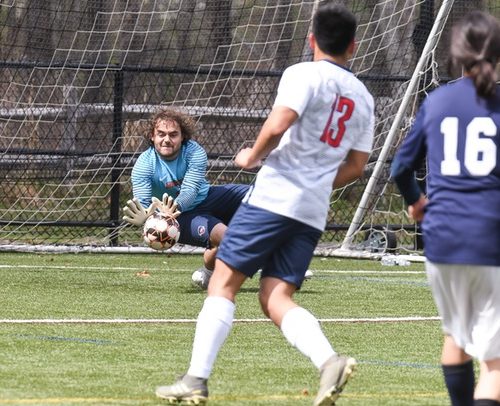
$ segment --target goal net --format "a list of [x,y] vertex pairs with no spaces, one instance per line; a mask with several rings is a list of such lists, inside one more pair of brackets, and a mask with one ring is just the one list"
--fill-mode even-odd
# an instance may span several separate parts
[[[130,174],[135,160],[147,146],[144,138],[151,115],[163,106],[178,106],[196,119],[199,130],[196,139],[210,155],[208,177],[211,183],[252,183],[256,172],[239,170],[232,161],[236,152],[255,138],[272,105],[280,76],[287,65],[312,59],[307,43],[312,15],[319,0],[45,0],[8,0],[0,2],[0,151],[0,249],[13,249],[73,247],[77,250],[114,248],[127,250],[143,247],[139,229],[124,225],[121,209],[132,196]],[[471,8],[482,8],[497,13],[495,2],[475,1],[393,0],[342,1],[355,12],[359,20],[358,47],[350,66],[374,95],[376,106],[376,140],[364,178],[332,194],[331,213],[318,253],[335,256],[341,247],[343,252],[379,254],[388,251],[421,252],[418,227],[408,219],[402,200],[389,180],[388,169],[395,149],[405,134],[419,103],[426,93],[446,80],[447,45],[443,40],[450,24]],[[425,167],[421,182],[425,185]]]

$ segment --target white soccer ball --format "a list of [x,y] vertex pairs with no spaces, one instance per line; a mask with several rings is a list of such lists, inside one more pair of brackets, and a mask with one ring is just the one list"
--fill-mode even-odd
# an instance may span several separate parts
[[143,238],[145,243],[151,248],[161,251],[168,249],[175,245],[179,239],[180,235],[180,226],[176,219],[168,217],[161,213],[155,213],[146,220],[143,230]]

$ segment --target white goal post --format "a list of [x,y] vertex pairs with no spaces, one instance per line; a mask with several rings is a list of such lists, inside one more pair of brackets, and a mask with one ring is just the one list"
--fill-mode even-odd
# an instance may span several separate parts
[[[371,235],[380,236],[368,239],[374,244],[365,245],[360,251],[354,242],[356,234],[361,230],[368,208],[376,205],[380,196],[377,192],[377,185],[383,175],[383,169],[387,164],[390,151],[398,142],[398,135],[404,134],[408,124],[403,122],[408,116],[408,111],[412,111],[421,88],[421,79],[427,74],[426,70],[434,69],[432,58],[454,2],[453,0],[444,0],[440,8],[412,76],[407,86],[389,130],[370,177],[361,197],[360,201],[340,249],[334,250],[334,255],[342,256],[361,257],[379,256],[387,253],[391,248],[389,240],[388,234],[395,232],[394,228],[390,229],[389,222],[383,231],[373,229]],[[417,247],[413,246],[406,251],[414,251],[418,256]],[[381,181],[387,182],[387,174]],[[431,82],[432,87],[438,84]],[[376,200],[372,204],[370,200]],[[415,228],[415,233],[419,232]]]
[[[144,138],[150,116],[163,106],[175,106],[195,117],[198,127],[197,141],[205,147],[209,156],[209,182],[214,183],[252,183],[256,172],[238,170],[232,159],[239,149],[253,141],[272,106],[280,75],[288,65],[312,59],[307,40],[312,15],[320,0],[54,0],[11,0],[0,3],[0,29],[2,41],[0,56],[0,250],[67,252],[95,251],[145,252],[139,229],[124,224],[121,209],[131,197],[130,171],[137,157],[147,147]],[[376,107],[376,138],[364,178],[333,193],[327,227],[316,254],[377,257],[387,253],[407,255],[422,254],[418,225],[409,221],[404,203],[389,179],[388,168],[393,154],[412,121],[417,108],[425,94],[448,79],[446,34],[451,23],[472,8],[483,8],[495,15],[500,12],[500,7],[475,0],[342,0],[358,17],[357,50],[349,66],[374,95]],[[192,247],[178,247],[171,252],[199,252]],[[425,181],[425,167],[421,170],[422,185]]]

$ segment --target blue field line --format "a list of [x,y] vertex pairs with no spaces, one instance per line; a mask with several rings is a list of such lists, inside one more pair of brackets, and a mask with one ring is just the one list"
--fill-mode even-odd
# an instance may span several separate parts
[[13,335],[18,338],[34,340],[51,341],[56,341],[73,342],[86,344],[103,345],[116,345],[117,343],[110,340],[94,339],[90,339],[74,337],[50,336],[30,335],[20,334]]

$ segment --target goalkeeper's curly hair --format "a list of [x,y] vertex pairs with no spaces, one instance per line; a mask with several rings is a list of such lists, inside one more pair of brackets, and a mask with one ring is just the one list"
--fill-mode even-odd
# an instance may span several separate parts
[[182,142],[184,144],[193,137],[196,133],[196,124],[193,118],[187,114],[179,110],[172,108],[165,108],[160,110],[154,115],[149,124],[149,127],[147,132],[144,136],[147,141],[150,145],[153,145],[151,138],[154,132],[155,127],[159,121],[172,121],[178,123],[180,127],[183,139]]

